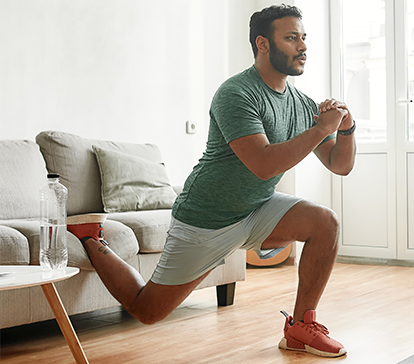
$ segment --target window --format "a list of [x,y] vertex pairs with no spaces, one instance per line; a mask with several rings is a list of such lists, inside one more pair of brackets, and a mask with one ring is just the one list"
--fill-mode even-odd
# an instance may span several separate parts
[[386,48],[385,25],[385,0],[347,0],[342,2],[342,20],[343,24],[342,33],[342,40],[343,44],[342,51],[342,88],[343,98],[349,107],[357,124],[357,130],[356,137],[359,142],[385,142],[387,138],[386,81]]

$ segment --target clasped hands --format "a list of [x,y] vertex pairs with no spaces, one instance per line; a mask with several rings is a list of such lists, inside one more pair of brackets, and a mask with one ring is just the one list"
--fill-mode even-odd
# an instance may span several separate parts
[[351,114],[346,104],[343,102],[333,99],[328,99],[319,104],[319,109],[320,115],[314,117],[316,123],[329,129],[331,134],[337,130],[346,130],[350,129],[353,125],[353,119]]

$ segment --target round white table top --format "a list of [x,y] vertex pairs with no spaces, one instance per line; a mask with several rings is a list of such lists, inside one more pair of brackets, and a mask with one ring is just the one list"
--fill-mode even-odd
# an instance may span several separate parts
[[55,282],[67,279],[79,273],[79,268],[71,267],[66,267],[65,270],[59,271],[43,271],[40,266],[32,265],[0,265],[0,290],[8,290],[33,286]]

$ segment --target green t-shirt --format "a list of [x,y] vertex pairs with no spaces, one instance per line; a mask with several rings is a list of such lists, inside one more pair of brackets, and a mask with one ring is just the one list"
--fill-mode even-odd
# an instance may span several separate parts
[[[318,105],[287,82],[285,93],[276,92],[263,81],[256,69],[253,66],[243,72],[230,78],[221,85],[213,98],[210,111],[210,126],[206,150],[186,181],[182,192],[175,201],[172,214],[176,219],[193,226],[209,229],[218,229],[240,221],[265,202],[274,194],[276,184],[281,180],[282,174],[265,181],[257,177],[242,163],[229,146],[229,141],[252,134],[265,133],[270,143],[280,143],[291,139],[315,125],[313,115],[318,115]],[[332,139],[333,135],[325,140]]]

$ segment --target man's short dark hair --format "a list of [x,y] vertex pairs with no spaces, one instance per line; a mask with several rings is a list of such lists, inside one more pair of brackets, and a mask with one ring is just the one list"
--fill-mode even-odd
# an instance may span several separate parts
[[300,9],[294,6],[284,4],[279,5],[275,5],[271,6],[253,14],[250,19],[250,41],[255,58],[256,58],[258,51],[256,44],[256,39],[259,35],[264,37],[268,39],[272,36],[274,30],[273,27],[273,21],[288,16],[297,18],[302,19],[302,13]]

